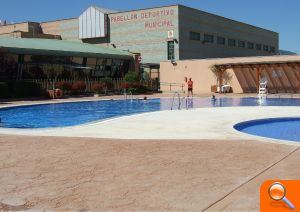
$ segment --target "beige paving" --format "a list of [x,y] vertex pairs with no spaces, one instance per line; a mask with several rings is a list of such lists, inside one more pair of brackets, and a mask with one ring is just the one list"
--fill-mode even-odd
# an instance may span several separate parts
[[300,180],[300,158],[299,156],[300,152],[298,148],[297,150],[293,152],[286,158],[275,165],[265,172],[259,175],[249,182],[237,189],[231,194],[225,198],[218,202],[208,209],[208,211],[242,211],[246,209],[249,210],[259,210],[259,188],[263,183],[266,179],[273,179],[296,180]]
[[[97,128],[90,131],[82,131],[82,126],[72,128],[68,136],[65,130],[42,133],[43,137],[39,137],[40,132],[33,136],[16,135],[0,135],[0,210],[52,210],[56,211],[69,210],[82,211],[86,210],[101,211],[200,211],[204,210],[213,211],[259,211],[259,187],[264,180],[277,178],[288,179],[300,179],[300,167],[299,145],[282,143],[273,140],[250,136],[236,132],[232,128],[232,124],[241,121],[260,117],[289,116],[299,115],[298,108],[293,107],[277,108],[257,108],[236,110],[236,108],[226,109],[202,109],[191,111],[156,112],[150,116],[146,114],[113,120],[101,125],[90,125]],[[124,97],[95,97],[54,100],[1,102],[0,107],[16,105],[48,103],[68,101],[75,101],[118,98]],[[122,135],[127,140],[96,138],[87,137],[103,137],[104,134],[92,135],[88,132],[105,132],[113,138]],[[194,132],[189,134],[190,127],[185,122],[189,117],[197,122],[192,124]],[[164,121],[169,121],[171,128],[162,128],[158,125],[153,131],[153,123],[165,125]],[[162,94],[148,97],[169,97],[173,94]],[[216,125],[215,120],[225,115],[221,123]],[[212,120],[204,123],[197,123],[201,120]],[[249,95],[225,95],[236,97]],[[115,130],[106,129],[112,125]],[[183,122],[178,122],[178,118],[182,118]],[[196,114],[200,119],[193,119]],[[290,97],[288,94],[280,97]],[[144,128],[140,132],[138,127]],[[164,136],[161,132],[168,132]],[[67,137],[53,137],[58,135]],[[142,125],[135,123],[147,123]]]
[[[218,108],[201,108],[190,110],[161,111],[128,116],[78,126],[61,128],[37,129],[14,129],[0,128],[0,134],[22,135],[41,136],[85,137],[96,138],[127,139],[209,139],[213,140],[220,139],[236,140],[253,139],[272,142],[279,142],[274,140],[256,136],[249,135],[238,131],[232,127],[236,124],[245,121],[257,119],[281,117],[300,117],[300,111],[298,107],[220,107]],[[299,142],[289,142],[295,145],[299,145]],[[285,140],[283,143],[287,143]]]
[[[19,209],[44,210],[103,210],[136,211],[144,210],[149,211],[200,211],[215,203],[210,209],[228,209],[239,211],[244,204],[246,206],[242,209],[258,210],[257,192],[260,182],[266,179],[281,176],[300,176],[299,166],[300,158],[299,154],[288,155],[298,147],[289,145],[266,143],[258,141],[190,140],[118,140],[83,138],[7,136],[0,135],[0,208],[15,210]],[[236,191],[220,202],[217,201],[236,189]],[[250,191],[242,191],[248,185],[252,187]],[[286,158],[272,168],[267,169],[284,158]],[[237,190],[242,185],[249,182]]]

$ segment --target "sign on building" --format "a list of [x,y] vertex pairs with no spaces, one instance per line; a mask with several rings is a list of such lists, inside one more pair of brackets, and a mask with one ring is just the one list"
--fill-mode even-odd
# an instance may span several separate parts
[[168,36],[168,38],[174,38],[174,30],[169,30],[167,34]]

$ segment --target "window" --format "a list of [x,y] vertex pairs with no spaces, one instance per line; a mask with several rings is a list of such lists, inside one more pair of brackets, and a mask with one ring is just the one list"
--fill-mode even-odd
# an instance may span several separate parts
[[270,48],[270,52],[275,53],[275,47],[271,46]]
[[247,45],[248,49],[254,49],[254,43],[250,42],[248,42]]
[[239,39],[238,43],[238,47],[245,48],[245,41],[240,41]]
[[168,55],[168,60],[174,60],[175,58],[175,52],[174,45],[174,41],[168,41],[167,46],[167,55],[168,53],[167,57]]
[[213,35],[205,34],[204,35],[204,42],[209,43],[213,43],[214,41],[214,36]]
[[263,48],[264,51],[269,51],[269,46],[268,45],[264,45]]
[[225,38],[223,37],[218,36],[217,39],[217,44],[224,45],[225,45]]
[[256,44],[256,50],[257,50],[261,51],[262,49],[262,44]]
[[190,32],[190,40],[200,41],[200,33],[194,32]]
[[228,45],[231,46],[236,46],[236,40],[234,39],[228,39]]

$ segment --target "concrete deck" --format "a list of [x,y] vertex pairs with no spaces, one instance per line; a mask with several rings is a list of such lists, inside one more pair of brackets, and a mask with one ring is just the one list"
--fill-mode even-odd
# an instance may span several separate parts
[[155,141],[151,140],[117,140],[82,138],[7,136],[1,135],[0,140],[0,210],[23,210],[27,209],[38,210],[75,210],[148,211],[198,211],[205,210],[209,211],[224,210],[239,211],[243,210],[254,211],[259,211],[259,187],[264,180],[272,178],[300,178],[300,156],[299,147],[288,145],[267,143],[258,141],[190,140],[182,140],[178,141],[168,140]]
[[[274,117],[291,117],[300,116],[298,107],[240,107],[238,108],[205,108],[190,110],[157,112],[124,117],[112,120],[68,128],[27,130],[0,129],[0,210],[72,210],[149,211],[259,211],[259,187],[266,179],[300,179],[300,145],[295,142],[284,142],[248,135],[235,131],[232,127],[235,123],[252,119]],[[4,105],[28,104],[28,102],[12,102]]]
[[[0,128],[0,134],[24,135],[39,136],[53,136],[95,138],[130,139],[211,139],[216,140],[220,139],[237,140],[253,139],[272,142],[280,142],[273,139],[269,139],[250,135],[236,131],[233,127],[236,124],[245,121],[257,119],[280,117],[300,117],[300,111],[298,107],[224,107],[222,108],[201,108],[190,110],[161,111],[121,117],[104,121],[72,127],[45,129],[12,129]],[[299,142],[289,142],[290,144],[299,145]]]

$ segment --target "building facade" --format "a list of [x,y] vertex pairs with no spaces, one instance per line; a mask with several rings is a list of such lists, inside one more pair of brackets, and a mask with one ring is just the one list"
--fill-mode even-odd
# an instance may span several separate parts
[[[171,82],[169,83],[162,84],[160,89],[164,92],[187,92],[187,87],[186,80],[191,77],[194,82],[194,94],[207,94],[218,91],[218,87],[223,86],[230,88],[229,92],[236,93],[257,93],[259,84],[262,81],[267,83],[267,89],[269,93],[300,93],[300,55],[288,56],[275,55],[277,56],[265,56],[222,58],[214,59],[207,59],[185,60],[177,61],[173,64],[168,61],[161,62],[160,67],[160,78],[162,82]],[[212,67],[224,67],[222,80],[220,83],[220,74]]]
[[[175,60],[213,58],[243,56],[253,56],[272,55],[278,53],[278,33],[208,13],[195,9],[180,5],[173,5],[171,6],[161,7],[146,9],[121,12],[117,12],[97,7],[90,7],[77,18],[68,19],[38,23],[29,22],[16,24],[11,24],[0,27],[0,36],[41,37],[76,41],[108,46],[122,50],[127,50],[131,52],[141,53],[142,59],[141,63],[152,63],[156,64],[167,59]],[[91,36],[80,36],[80,30],[91,34]],[[92,33],[102,30],[106,31],[102,34]]]
[[279,46],[279,37],[278,33],[229,19],[188,7],[181,5],[173,5],[169,6],[120,12],[92,6],[85,10],[79,17],[75,18],[38,23],[30,22],[11,24],[0,26],[0,37],[36,38],[59,39],[104,46],[137,54],[137,62],[142,66],[141,71],[151,78],[159,78],[159,62],[168,60],[172,62],[180,60],[195,59],[237,57],[256,56],[268,56],[277,54]]

